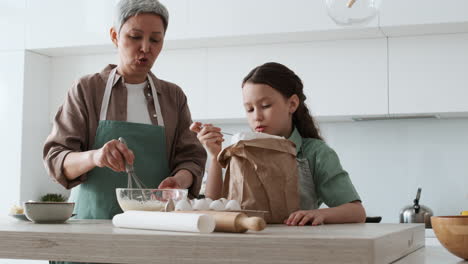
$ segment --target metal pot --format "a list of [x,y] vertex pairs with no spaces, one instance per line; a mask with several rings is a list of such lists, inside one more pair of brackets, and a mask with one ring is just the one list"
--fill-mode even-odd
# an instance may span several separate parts
[[433,211],[429,208],[423,205],[420,205],[419,203],[421,192],[421,188],[418,188],[416,198],[414,199],[414,203],[415,204],[404,207],[400,212],[400,223],[424,223],[426,228],[432,228],[430,219],[433,215]]

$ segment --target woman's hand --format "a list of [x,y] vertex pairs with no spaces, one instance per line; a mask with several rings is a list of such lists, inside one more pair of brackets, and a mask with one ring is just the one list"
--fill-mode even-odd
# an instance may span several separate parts
[[168,177],[162,181],[158,187],[158,189],[181,189],[182,187],[178,182],[176,178],[174,177]]
[[325,220],[325,215],[319,210],[301,210],[299,211],[293,212],[289,217],[289,218],[284,221],[284,224],[291,226],[297,226],[295,225],[303,226],[310,221],[312,226],[315,226],[324,224]]
[[117,140],[112,140],[107,142],[104,146],[99,149],[95,150],[92,155],[92,159],[95,166],[100,167],[107,167],[117,172],[125,171],[125,162],[130,163],[128,164],[133,164],[135,158],[133,152],[129,149],[128,149],[126,145],[122,143]]
[[212,157],[216,158],[222,148],[222,142],[224,141],[223,136],[221,133],[221,129],[210,124],[203,124],[200,122],[195,122],[190,125],[190,130],[197,133],[197,138],[205,147]]
[[162,181],[158,187],[158,189],[186,189],[190,187],[192,185],[193,181],[193,176],[191,172],[189,170],[185,169],[180,169],[182,170],[177,171],[174,176],[167,177],[167,178]]

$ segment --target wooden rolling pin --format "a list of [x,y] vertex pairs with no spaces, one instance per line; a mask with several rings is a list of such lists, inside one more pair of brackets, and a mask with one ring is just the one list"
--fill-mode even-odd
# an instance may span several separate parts
[[248,230],[257,231],[261,231],[266,227],[266,223],[264,219],[259,217],[248,217],[246,214],[238,212],[232,212],[210,211],[176,211],[183,213],[193,213],[208,214],[213,216],[216,222],[215,231],[220,232],[224,232],[243,233]]

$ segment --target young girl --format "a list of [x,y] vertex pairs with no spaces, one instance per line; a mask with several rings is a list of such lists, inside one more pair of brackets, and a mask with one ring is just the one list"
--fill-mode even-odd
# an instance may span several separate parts
[[[337,155],[323,140],[320,135],[317,127],[304,102],[306,98],[303,92],[303,85],[301,79],[291,70],[282,64],[270,62],[254,68],[244,79],[242,85],[243,100],[250,128],[255,131],[285,137],[296,144],[299,178],[300,210],[293,213],[283,222],[288,225],[304,225],[309,222],[313,225],[343,223],[351,223],[364,222],[366,215],[358,195],[347,173],[342,168]],[[203,124],[195,121],[191,126],[191,130],[197,133],[197,137],[211,155],[211,165],[208,172],[205,195],[213,200],[221,198],[222,186],[222,168],[216,159],[222,147],[223,137],[221,129],[210,124]],[[318,209],[322,203],[326,204],[329,208]]]

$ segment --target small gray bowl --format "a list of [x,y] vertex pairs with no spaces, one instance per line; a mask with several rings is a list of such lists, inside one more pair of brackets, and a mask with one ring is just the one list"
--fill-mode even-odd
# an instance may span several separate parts
[[69,219],[72,216],[75,204],[76,203],[70,202],[25,202],[23,207],[26,217],[33,222],[38,223],[62,223]]

